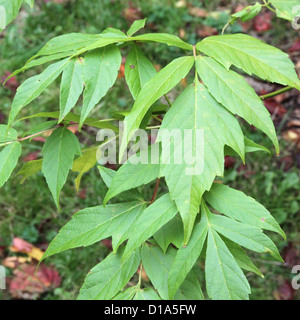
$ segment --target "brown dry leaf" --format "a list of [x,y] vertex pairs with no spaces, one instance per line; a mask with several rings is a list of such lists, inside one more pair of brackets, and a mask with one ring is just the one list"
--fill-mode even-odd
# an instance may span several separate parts
[[9,291],[13,298],[22,299],[34,299],[38,298],[41,294],[47,291],[59,286],[61,282],[61,278],[56,270],[52,268],[50,268],[43,264],[42,263],[36,271],[37,264],[23,264],[13,271],[13,276],[9,282]]
[[287,140],[285,141],[298,142],[300,139],[300,132],[299,132],[296,130],[289,130],[285,131],[282,135],[283,139]]
[[8,257],[2,261],[2,265],[8,268],[14,269],[20,265],[29,262],[30,262],[33,260],[29,257],[19,257],[13,256],[15,257]]
[[201,18],[204,18],[208,16],[208,15],[207,11],[201,8],[195,7],[190,7],[188,11],[190,15]]
[[208,37],[213,35],[217,35],[218,33],[217,29],[213,27],[204,25],[202,26],[201,27],[201,28],[197,30],[197,34],[201,37],[203,38]]

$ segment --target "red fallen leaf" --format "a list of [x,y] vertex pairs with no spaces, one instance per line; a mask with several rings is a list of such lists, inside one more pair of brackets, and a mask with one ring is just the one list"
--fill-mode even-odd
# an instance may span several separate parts
[[235,163],[235,159],[233,157],[229,156],[225,156],[225,165],[224,163],[225,169],[228,169],[233,167]]
[[[5,88],[6,87],[12,91],[12,92],[16,92],[17,88],[18,88],[19,84],[15,76],[11,77],[5,84]],[[5,71],[5,75],[2,77],[1,81],[2,83],[12,74],[9,71]]]
[[263,32],[271,29],[272,27],[272,14],[271,12],[268,12],[260,14],[254,18],[253,23],[253,27],[255,31],[259,32]]
[[296,292],[293,288],[290,282],[291,281],[285,280],[283,284],[273,293],[276,299],[279,300],[293,300],[295,296]]
[[33,245],[26,241],[20,238],[16,237],[14,237],[11,249],[13,249],[14,252],[23,252],[27,253],[32,251]]
[[113,250],[112,245],[112,240],[110,239],[104,239],[103,241],[102,239],[102,244],[107,247],[107,249],[111,251]]
[[289,49],[289,52],[293,52],[300,51],[300,39],[299,37]]
[[13,276],[9,282],[9,291],[13,298],[22,299],[34,299],[38,298],[41,294],[54,288],[59,286],[61,282],[61,278],[56,270],[52,268],[50,268],[43,264],[42,263],[36,271],[37,264],[23,264],[13,271]]
[[36,151],[36,152],[29,153],[28,155],[24,157],[23,161],[26,162],[30,161],[37,160],[38,156],[40,153],[40,151]]
[[31,140],[41,142],[43,143],[47,140],[43,137],[35,137]]
[[282,253],[283,261],[284,259],[285,263],[292,267],[299,264],[300,263],[300,259],[299,255],[292,242],[289,242],[287,247],[285,247]]

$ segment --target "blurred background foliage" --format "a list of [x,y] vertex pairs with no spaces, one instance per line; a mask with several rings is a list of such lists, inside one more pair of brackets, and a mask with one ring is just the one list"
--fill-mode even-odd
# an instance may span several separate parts
[[[34,8],[24,7],[16,20],[0,36],[0,78],[4,78],[16,69],[21,67],[47,41],[53,37],[71,32],[98,33],[110,26],[126,31],[133,21],[144,17],[148,18],[145,32],[164,32],[175,34],[193,44],[207,36],[219,34],[232,13],[256,1],[182,0],[121,1],[111,0],[37,0]],[[252,255],[253,259],[265,275],[265,280],[252,274],[247,274],[253,289],[251,299],[275,299],[286,300],[299,299],[299,293],[292,289],[290,283],[292,278],[291,269],[293,265],[300,264],[300,214],[300,185],[299,178],[300,156],[300,97],[298,91],[292,91],[264,102],[271,114],[278,132],[282,152],[277,158],[270,142],[262,133],[243,123],[243,128],[249,138],[270,148],[272,154],[262,153],[247,154],[246,166],[237,158],[226,157],[225,161],[226,173],[224,179],[219,179],[255,198],[270,210],[287,234],[287,243],[277,236],[272,235],[287,263],[282,264],[271,261],[268,257]],[[73,213],[83,208],[101,204],[107,190],[96,167],[84,176],[79,192],[74,187],[75,173],[71,173],[61,195],[62,212],[57,212],[43,177],[39,173],[21,185],[19,176],[15,176],[0,190],[0,261],[20,254],[12,252],[10,246],[15,238],[23,239],[43,251],[61,227],[69,220]],[[70,250],[50,258],[45,262],[49,267],[54,266],[60,277],[59,286],[44,285],[44,289],[37,292],[25,292],[10,286],[8,291],[0,291],[0,298],[5,299],[19,298],[34,299],[75,299],[86,273],[110,252],[111,245],[109,240],[86,248]],[[253,21],[245,23],[237,22],[227,28],[226,33],[244,32],[257,37],[288,52],[299,70],[300,64],[300,41],[297,34],[286,21],[277,19],[271,11],[263,10]],[[130,110],[133,102],[128,90],[121,69],[119,78],[115,86],[93,111],[94,117],[109,117],[116,111]],[[13,78],[4,87],[0,86],[0,123],[5,123],[16,88],[27,78],[40,72],[43,66],[28,71]],[[21,112],[23,117],[37,112],[58,110],[59,83],[55,82],[44,94]],[[172,59],[182,54],[180,49],[152,43],[142,45],[145,52],[158,69],[166,65]],[[21,162],[38,159],[46,136],[25,145]],[[77,134],[83,147],[95,144],[96,130],[89,129]],[[246,78],[260,95],[279,89],[275,86]],[[34,119],[17,123],[16,128],[20,133],[24,133],[38,123],[41,119]],[[180,90],[187,84],[184,80],[169,96],[172,102]],[[145,197],[150,199],[154,187],[151,183],[144,191]],[[13,280],[18,276],[13,268],[7,268],[9,278]],[[199,277],[204,284],[202,271],[205,265],[199,262]],[[149,286],[146,275],[143,275],[144,285]],[[160,191],[164,192],[165,188],[162,184]],[[122,53],[126,58],[127,48]]]

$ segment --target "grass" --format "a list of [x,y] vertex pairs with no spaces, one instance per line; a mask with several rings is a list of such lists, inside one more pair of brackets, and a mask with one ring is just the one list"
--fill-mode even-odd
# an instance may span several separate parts
[[[0,191],[0,245],[9,246],[14,235],[20,237],[34,244],[49,243],[64,224],[69,220],[73,213],[83,208],[101,204],[107,190],[99,175],[96,167],[83,177],[81,190],[86,190],[86,196],[83,200],[77,196],[74,184],[75,173],[70,174],[68,181],[61,194],[62,212],[58,213],[56,209],[43,177],[39,173],[20,186],[20,177],[14,177]],[[9,27],[4,38],[0,39],[1,75],[6,70],[12,71],[22,66],[46,41],[55,36],[70,32],[99,33],[109,25],[126,31],[129,25],[124,16],[124,11],[128,6],[128,1],[94,0],[85,1],[81,0],[62,5],[40,1],[38,8],[32,13],[29,9],[18,18],[17,22]],[[300,191],[297,168],[293,168],[287,173],[280,167],[274,154],[254,153],[247,156],[247,170],[253,173],[246,177],[243,171],[238,170],[242,162],[237,160],[234,168],[227,170],[223,180],[231,186],[238,189],[255,198],[269,209],[281,224],[290,242],[300,243],[300,239],[298,231]],[[198,18],[189,14],[188,8],[174,8],[175,1],[167,0],[155,0],[150,2],[146,1],[133,1],[134,5],[139,7],[148,21],[148,32],[167,32],[179,35],[180,28],[185,28],[185,40],[194,43],[200,40],[196,30],[202,25],[208,25],[220,31],[230,15],[226,11],[214,17]],[[41,299],[71,299],[75,298],[86,274],[95,264],[107,255],[108,249],[101,243],[85,248],[70,250],[49,258],[45,263],[56,266],[63,280],[61,287],[44,295]],[[290,278],[290,271],[285,267],[273,263],[266,257],[252,256],[265,274],[265,280],[251,274],[249,278],[253,289],[252,299],[273,299],[272,292],[277,288],[280,280]],[[116,111],[123,110],[130,110],[133,101],[129,94],[124,79],[119,79],[116,85],[96,109],[93,116],[100,117],[108,117]],[[58,111],[58,103],[59,87],[57,82],[47,89],[45,93],[22,111],[20,117],[43,111]],[[164,65],[182,52],[177,49],[157,44],[143,45],[148,56],[157,64]],[[8,114],[13,96],[8,89],[0,87],[0,97],[1,113]],[[21,134],[39,123],[40,119],[17,123],[16,128]],[[269,147],[269,141],[260,133],[248,132],[249,137]],[[42,143],[36,142],[25,147],[23,156],[34,151],[41,151]],[[43,66],[17,76],[19,83],[41,71]],[[215,11],[220,1],[202,1],[204,9]],[[155,182],[143,189],[145,199],[151,199]],[[80,135],[82,143],[86,141],[94,143],[94,132],[90,132],[87,136]],[[273,234],[273,238],[281,249],[287,244],[281,239]],[[234,25],[228,32],[241,32],[239,25]],[[280,34],[281,27],[276,25],[275,29],[265,36],[267,37],[275,32]],[[227,1],[230,10],[235,1]],[[283,39],[279,36],[274,40],[280,43]],[[166,187],[162,182],[160,192],[164,191]],[[1,298],[9,299],[7,295]],[[286,145],[282,144],[283,151]],[[80,102],[77,107],[79,111]]]

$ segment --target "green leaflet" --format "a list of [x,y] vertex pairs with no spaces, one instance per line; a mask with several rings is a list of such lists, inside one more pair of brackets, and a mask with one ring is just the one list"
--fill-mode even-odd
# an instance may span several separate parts
[[168,285],[168,274],[173,260],[176,253],[174,249],[170,247],[165,254],[159,247],[150,245],[144,244],[141,251],[142,261],[143,267],[145,270],[147,275],[151,281],[151,282],[163,300],[169,300]]
[[219,235],[212,227],[210,217],[211,219],[212,215],[203,201],[201,207],[201,212],[203,223],[207,225],[208,229],[208,239],[207,243],[205,267],[206,287],[208,295],[212,300],[248,300],[248,296],[251,292],[249,284],[245,276],[231,253]]
[[18,138],[18,134],[16,130],[12,128],[10,128],[6,125],[4,125],[0,124],[0,144],[6,145],[5,144],[5,142],[16,140]]
[[154,102],[173,88],[180,80],[186,76],[192,67],[194,61],[194,57],[182,57],[174,60],[159,72],[149,81],[145,84],[136,100],[130,113],[125,119],[125,130],[120,149],[120,154],[119,156],[121,160],[127,145],[133,135],[135,130],[138,129],[143,119],[147,112]]
[[122,58],[121,57],[120,50],[115,46],[106,47],[92,51],[86,54],[85,59],[84,71],[83,75],[85,86],[83,98],[83,105],[81,114],[80,127],[84,122],[90,112],[101,99],[113,85],[117,78],[118,73],[121,63]]
[[113,299],[114,300],[162,300],[159,296],[153,289],[149,288],[141,289],[137,286],[133,287],[130,287],[116,295]]
[[141,89],[149,80],[155,76],[157,72],[153,65],[144,54],[138,45],[133,44],[129,54],[126,60],[125,67],[125,78],[131,93],[134,99],[136,99]]
[[100,34],[95,34],[69,33],[71,34],[62,35],[54,38],[48,41],[44,46],[37,54],[34,58],[46,55],[53,55],[64,52],[69,54],[69,52],[75,52],[100,40],[104,38]]
[[[140,155],[141,163],[134,164],[130,162],[131,158],[128,159],[115,174],[112,180],[108,191],[103,201],[104,205],[112,198],[125,191],[135,188],[139,186],[144,185],[152,181],[158,177],[160,170],[159,159],[157,159],[158,153],[155,158],[151,158],[151,151],[155,146],[160,147],[157,145],[151,145],[148,149],[142,150],[139,155]],[[153,164],[156,159],[157,164]]]
[[50,244],[43,257],[44,259],[54,254],[73,248],[84,246],[88,246],[111,236],[113,237],[113,244],[114,252],[116,252],[120,244],[127,239],[132,231],[131,226],[141,214],[145,206],[143,203],[137,202],[126,203],[107,205],[106,207],[100,206],[84,209],[74,214],[71,221],[64,226]]
[[[244,136],[245,149],[245,153],[249,153],[254,152],[261,151],[265,152],[270,153],[269,149],[263,146],[258,144],[251,140],[245,137]],[[233,156],[237,156],[238,154],[228,146],[225,146],[224,150],[224,154],[226,155]]]
[[174,297],[174,300],[204,300],[204,296],[201,287],[199,280],[198,280],[196,272],[192,270],[187,276],[186,278],[176,293]]
[[82,178],[83,174],[87,172],[95,166],[97,162],[96,156],[97,150],[96,148],[92,148],[81,152],[83,153],[81,157],[77,158],[73,163],[72,171],[79,172],[78,176],[75,180],[76,189],[79,190],[80,183]]
[[207,246],[205,267],[206,273],[206,288],[209,297],[214,300],[248,300],[248,295],[251,293],[249,284],[247,280],[239,266],[221,238],[213,229],[209,229],[208,234],[208,241]]
[[223,66],[213,59],[209,57],[204,57],[198,56],[196,62],[196,68],[198,73],[208,90],[218,102],[225,106],[229,111],[242,117],[251,125],[253,125],[260,129],[269,136],[275,147],[278,154],[279,152],[279,146],[273,122],[271,118],[270,114],[259,97],[256,94],[253,88],[249,86],[245,79],[235,72],[230,70],[226,70]]
[[180,215],[176,215],[176,216],[155,233],[153,236],[155,240],[165,253],[167,249],[171,243],[177,247],[178,248],[182,247],[183,239],[183,226],[182,221],[180,217]]
[[[149,245],[145,244],[142,248],[141,253],[143,266],[147,274],[153,285],[158,292],[162,299],[167,300],[169,299],[169,295],[168,280],[170,269],[175,256],[176,256],[176,250],[170,246],[165,253],[158,247],[154,245]],[[203,300],[203,295],[198,279],[191,272],[186,281],[187,283],[184,282],[180,288],[177,292],[175,299],[181,300],[185,299],[198,300]],[[191,279],[193,279],[192,283],[191,285]]]
[[179,249],[171,267],[168,282],[168,286],[169,290],[170,298],[173,298],[177,290],[183,282],[186,277],[193,267],[200,255],[205,241],[207,236],[207,226],[202,220],[195,225],[191,238],[187,246]]
[[233,22],[234,21],[239,18],[240,18],[242,22],[245,22],[252,19],[256,16],[258,15],[262,8],[262,6],[260,3],[256,2],[255,5],[245,7],[244,9],[233,14],[230,16],[233,18]]
[[125,250],[123,259],[125,259],[130,255],[144,242],[176,215],[178,211],[175,204],[170,197],[169,194],[165,194],[148,207],[141,215],[136,221],[132,228],[135,232],[130,235]]
[[206,215],[210,227],[227,238],[236,243],[250,250],[261,253],[270,253],[276,260],[283,261],[275,245],[270,238],[269,238],[263,233],[261,229],[250,225],[237,222],[235,220],[219,215],[211,214],[205,204],[202,204],[202,210]]
[[23,135],[25,137],[31,135],[37,134],[42,132],[45,131],[49,130],[53,128],[57,125],[57,121],[55,120],[50,120],[52,121],[48,121],[37,124],[39,125],[34,126],[28,131]]
[[157,293],[152,289],[150,288],[147,288],[143,289],[138,289],[136,292],[135,297],[134,295],[133,300],[161,300]]
[[116,254],[112,253],[109,255],[101,262],[93,268],[87,276],[78,296],[77,300],[110,300],[121,290],[122,290],[133,275],[136,272],[140,262],[140,254],[139,249],[135,251],[125,259],[122,260],[123,247]]
[[128,31],[127,30],[127,35],[130,37],[135,33],[139,31],[140,29],[144,28],[145,24],[147,19],[143,19],[141,20],[135,20],[132,24]]
[[30,177],[41,171],[42,167],[42,164],[43,160],[41,159],[37,160],[30,161],[25,163],[21,169],[17,174],[22,176],[21,182],[20,183],[22,184]]
[[281,18],[291,21],[297,16],[299,16],[299,9],[297,9],[297,6],[299,6],[299,1],[297,0],[270,0],[269,2],[276,8],[276,12],[278,17]]
[[66,59],[53,64],[48,67],[40,74],[30,78],[23,83],[18,89],[12,104],[11,109],[9,116],[8,124],[10,127],[14,120],[21,109],[27,105],[41,94],[61,73],[67,65],[69,59]]
[[[224,146],[227,145],[234,149],[241,157],[244,161],[244,137],[238,122],[235,117],[222,106],[212,97],[204,86],[198,82],[195,86],[191,85],[186,88],[180,96],[176,99],[171,108],[165,116],[158,134],[158,141],[169,140],[168,135],[164,137],[164,129],[167,129],[167,135],[174,129],[179,130],[183,139],[186,134],[185,130],[188,129],[189,139],[181,144],[176,141],[171,140],[170,155],[162,155],[161,176],[165,176],[171,197],[175,202],[182,217],[184,226],[184,244],[187,244],[192,231],[196,216],[199,211],[199,207],[203,193],[210,188],[216,176],[223,176],[224,168]],[[194,156],[197,160],[190,164],[186,163],[186,150],[187,145],[190,153],[190,157]],[[178,158],[181,154],[182,160],[182,164],[177,164]],[[177,154],[174,160],[174,153]]]
[[[108,119],[100,120],[96,118],[87,118],[84,122],[85,125],[91,126],[96,128],[105,129],[110,129],[117,133],[118,132],[118,128],[111,123],[112,119]],[[39,113],[19,119],[15,122],[17,122],[28,119],[41,117],[42,118],[53,118],[58,119],[60,114],[58,110],[53,112],[43,112]],[[79,123],[80,119],[80,116],[76,114],[70,112],[69,114],[65,116],[64,120],[66,121],[70,121],[74,122]]]
[[[4,11],[1,7],[0,18],[1,18],[0,23],[0,31],[1,33],[2,29],[5,29],[7,25],[13,21],[16,17],[19,11],[22,4],[23,0],[0,0],[0,6],[4,8]],[[5,15],[4,13],[5,11]]]
[[75,105],[79,98],[83,90],[83,79],[82,75],[83,71],[83,65],[81,61],[76,58],[72,58],[68,63],[64,71],[63,72],[60,90],[60,111],[59,122],[61,122],[64,118],[71,110]]
[[[118,200],[127,202],[130,201],[137,201],[135,200],[143,201],[143,199],[140,193],[137,189],[130,189],[132,190],[125,191],[118,195]],[[102,166],[98,166],[99,171],[102,179],[107,187],[110,188],[111,183],[114,177],[117,173],[117,172],[113,170]]]
[[227,69],[229,70],[230,66],[234,65],[238,68],[242,69],[250,75],[254,74],[264,80],[294,87],[300,90],[300,81],[295,71],[293,63],[290,60],[287,54],[276,48],[266,44],[259,40],[247,35],[241,34],[235,34],[233,35],[212,36],[206,38],[197,44],[196,48],[200,51],[213,58],[223,65]]
[[59,209],[59,196],[60,192],[66,181],[69,171],[72,167],[73,161],[75,154],[81,154],[80,145],[76,136],[70,131],[65,127],[60,127],[55,130],[46,141],[42,150],[43,158],[42,171],[46,179],[49,188],[53,196],[56,205]]
[[246,195],[242,192],[231,188],[222,184],[215,183],[212,187],[204,196],[205,199],[212,207],[230,218],[232,218],[244,223],[263,229],[270,230],[276,232],[286,239],[285,234],[276,221],[272,216],[267,209],[257,202],[252,198]]
[[1,150],[0,155],[0,188],[4,185],[11,175],[12,172],[15,168],[22,151],[21,144],[17,141],[14,142],[9,144]]
[[162,43],[166,44],[170,46],[174,46],[178,47],[182,49],[191,51],[193,50],[193,46],[185,42],[178,37],[170,34],[162,33],[150,33],[141,35],[133,37],[132,36],[132,40],[139,41],[150,41]]
[[262,277],[264,277],[263,275],[258,268],[254,265],[252,261],[248,256],[243,248],[242,248],[237,244],[225,238],[223,240],[236,261],[237,261],[238,265],[243,269],[254,273]]

